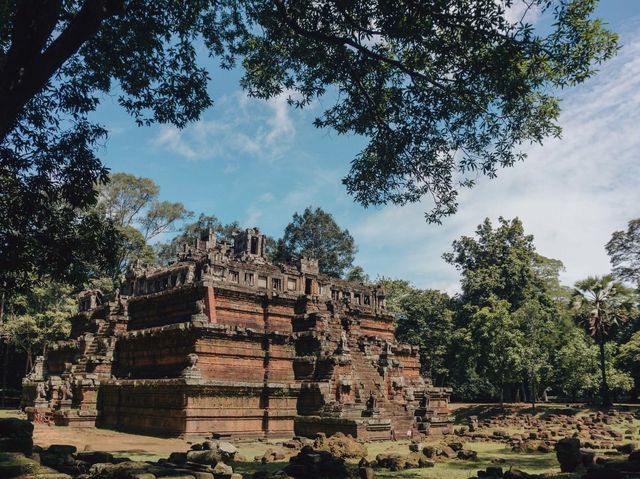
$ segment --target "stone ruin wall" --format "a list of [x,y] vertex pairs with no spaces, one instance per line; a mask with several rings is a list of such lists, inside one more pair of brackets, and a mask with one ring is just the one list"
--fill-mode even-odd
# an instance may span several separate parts
[[197,239],[195,247],[184,246],[175,264],[162,268],[133,265],[128,272],[117,302],[101,304],[98,292],[89,292],[79,299],[83,310],[74,320],[73,339],[59,344],[25,381],[25,406],[32,419],[52,417],[57,424],[91,425],[166,436],[280,436],[343,432],[370,439],[387,438],[396,430],[403,434],[408,428],[418,434],[449,432],[448,389],[434,387],[420,375],[418,348],[395,343],[392,316],[384,311],[384,292],[379,287],[327,277],[319,273],[317,261],[302,259],[297,266],[271,264],[264,258],[264,236],[253,228],[238,237],[234,246],[217,242],[212,234]]

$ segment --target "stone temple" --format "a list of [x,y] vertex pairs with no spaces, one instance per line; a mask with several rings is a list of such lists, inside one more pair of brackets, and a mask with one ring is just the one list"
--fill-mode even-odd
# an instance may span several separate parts
[[99,291],[87,291],[79,297],[79,312],[74,318],[70,339],[56,344],[44,358],[39,358],[23,385],[23,406],[32,420],[50,421],[58,425],[95,426],[159,436],[278,437],[339,432],[370,440],[445,433],[451,430],[448,402],[451,389],[435,387],[421,375],[417,347],[396,342],[393,332],[393,318],[385,309],[385,294],[380,286],[342,280],[319,273],[317,260],[303,258],[296,264],[273,264],[265,258],[265,237],[255,227],[238,234],[232,246],[207,231],[191,245],[184,245],[175,262],[167,267],[134,265],[130,266],[116,301],[106,302]]

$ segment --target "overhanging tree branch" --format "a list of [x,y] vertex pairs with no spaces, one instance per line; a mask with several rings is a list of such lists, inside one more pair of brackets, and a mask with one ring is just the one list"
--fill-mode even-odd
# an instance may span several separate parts
[[15,123],[22,110],[31,99],[41,91],[61,66],[79,50],[81,46],[96,34],[105,19],[124,12],[124,0],[87,0],[56,39],[41,53],[42,49],[59,21],[61,2],[57,0],[47,1],[36,22],[27,23],[34,9],[42,8],[41,2],[25,0],[18,3],[14,20],[12,44],[8,54],[8,61],[0,71],[0,76],[3,80],[0,89],[0,140],[4,139]]

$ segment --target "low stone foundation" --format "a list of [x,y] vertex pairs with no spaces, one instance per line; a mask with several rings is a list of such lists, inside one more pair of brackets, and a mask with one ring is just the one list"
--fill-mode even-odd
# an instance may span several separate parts
[[296,400],[299,389],[294,385],[279,384],[241,383],[233,384],[211,381],[168,379],[164,380],[118,380],[104,383],[101,388],[97,425],[124,431],[176,437],[201,437],[213,435],[220,437],[281,437],[293,435],[293,425],[296,414]]
[[294,431],[296,436],[312,438],[316,437],[319,433],[323,433],[329,436],[339,432],[346,435],[350,435],[355,438],[362,438],[367,434],[362,421],[359,425],[355,420],[340,418],[335,418],[316,416],[297,416],[294,422]]

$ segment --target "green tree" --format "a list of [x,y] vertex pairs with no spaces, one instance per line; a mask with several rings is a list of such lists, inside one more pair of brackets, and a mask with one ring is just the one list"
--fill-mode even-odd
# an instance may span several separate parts
[[506,384],[520,380],[523,365],[523,357],[527,338],[518,327],[516,319],[510,312],[510,304],[491,295],[484,307],[478,309],[471,317],[468,326],[477,345],[478,362],[482,368],[481,372],[486,375],[499,392],[500,404],[504,404],[504,391]]
[[163,233],[174,231],[181,222],[192,216],[191,212],[187,210],[182,203],[158,200],[160,188],[153,180],[124,173],[114,173],[110,175],[110,182],[98,188],[98,201],[95,209],[101,215],[115,224],[120,237],[117,247],[116,261],[108,273],[117,286],[120,276],[131,262],[138,260],[144,263],[151,263],[155,261],[155,251],[147,242]]
[[571,302],[572,288],[561,284],[559,279],[560,273],[565,271],[564,264],[559,260],[536,254],[533,260],[533,268],[536,275],[543,283],[544,289],[550,297],[558,304],[568,306]]
[[116,286],[118,286],[120,281],[120,276],[126,271],[128,266],[137,260],[144,264],[153,264],[156,260],[156,256],[153,247],[149,245],[140,231],[133,227],[129,226],[119,227],[120,237],[120,241],[118,245],[118,251],[117,262],[114,269],[111,272],[111,276]]
[[[492,393],[490,386],[502,396],[506,380],[515,382],[507,385],[511,391],[520,391],[526,396],[525,384],[529,385],[529,396],[534,402],[539,392],[543,391],[552,374],[548,359],[556,346],[555,336],[560,312],[559,306],[566,294],[557,277],[563,267],[561,262],[544,257],[536,252],[532,236],[525,233],[522,223],[518,218],[511,220],[500,218],[498,225],[494,227],[488,218],[478,226],[475,236],[464,236],[453,242],[453,251],[443,254],[444,259],[460,271],[462,293],[454,303],[454,320],[458,344],[450,352],[448,362],[453,365],[451,377],[453,386],[465,395],[460,399],[475,400]],[[492,346],[483,338],[489,333],[477,327],[477,318],[481,311],[481,316],[512,329],[503,333],[521,341],[519,352],[513,349],[513,362],[520,369],[511,369],[505,377],[499,378],[494,374],[499,369],[495,359],[491,359]],[[484,377],[490,377],[493,384],[487,385]],[[503,315],[503,308],[507,308],[508,318]]]
[[562,341],[554,357],[555,384],[558,392],[574,400],[588,395],[593,391],[598,391],[600,382],[598,378],[598,349],[589,344],[590,339],[583,330],[573,327],[564,332]]
[[352,266],[347,272],[345,276],[346,280],[359,282],[366,283],[370,283],[370,278],[368,274],[364,270],[361,266]]
[[[357,157],[344,181],[347,189],[363,205],[416,202],[428,194],[434,198],[434,208],[427,216],[432,222],[456,210],[457,184],[454,171],[495,176],[498,168],[511,165],[524,156],[519,146],[560,134],[558,88],[579,84],[594,74],[596,65],[615,55],[618,38],[593,16],[597,0],[532,0],[529,6],[551,14],[551,28],[536,30],[525,21],[508,22],[504,9],[511,1],[461,0],[442,2],[351,1],[347,2],[233,0],[178,2],[163,0],[47,0],[39,4],[10,0],[0,9],[0,221],[9,238],[0,240],[0,259],[18,253],[3,265],[5,290],[31,271],[46,244],[59,253],[70,242],[80,242],[83,228],[70,228],[78,223],[77,212],[96,203],[93,185],[107,181],[107,171],[94,153],[107,137],[107,130],[90,119],[103,98],[113,97],[141,125],[168,123],[181,127],[195,120],[213,103],[209,86],[210,74],[197,60],[201,45],[225,68],[243,67],[241,83],[252,97],[269,98],[288,92],[290,103],[302,108],[323,95],[330,106],[318,115],[314,125],[368,137],[369,143]],[[89,249],[97,253],[108,240],[101,239]],[[46,264],[66,262],[52,254]]]
[[611,405],[609,386],[607,382],[607,370],[605,348],[605,344],[613,328],[628,319],[632,310],[634,297],[632,290],[615,281],[611,275],[607,275],[600,277],[590,277],[576,283],[573,299],[573,305],[576,312],[576,316],[587,328],[590,334],[595,340],[599,349],[599,361],[601,376],[601,382],[600,386],[602,405],[606,407]]
[[465,236],[453,242],[453,251],[443,255],[445,261],[455,266],[461,273],[461,285],[464,304],[483,306],[491,295],[508,302],[511,310],[515,310],[526,301],[541,294],[545,287],[544,281],[538,274],[539,257],[533,244],[533,236],[525,234],[522,222],[517,218],[510,220],[499,217],[499,224],[495,229],[488,218],[476,229],[476,238]]
[[26,293],[35,285],[46,277],[78,285],[88,281],[105,270],[112,268],[116,260],[120,235],[114,224],[94,212],[71,206],[65,200],[55,205],[56,199],[50,201],[43,192],[33,191],[34,202],[39,204],[31,209],[23,210],[17,195],[21,194],[10,185],[6,188],[0,171],[0,222],[0,323],[4,314],[4,303],[10,300],[12,296]]
[[43,281],[38,284],[26,295],[19,295],[14,297],[10,305],[10,311],[3,326],[4,331],[11,342],[27,354],[26,373],[32,368],[34,356],[45,354],[48,348],[53,342],[67,337],[71,330],[70,316],[77,311],[77,304],[71,286],[51,281]]
[[384,288],[385,296],[385,306],[387,311],[392,314],[397,315],[403,313],[401,302],[406,295],[410,294],[413,288],[409,281],[400,279],[393,279],[385,277],[380,277],[378,283]]
[[617,278],[623,281],[628,281],[633,283],[640,287],[640,218],[629,221],[627,230],[614,232],[611,239],[606,245],[606,249],[613,266],[613,275]]
[[[617,344],[613,342],[608,342],[605,346],[605,355],[607,383],[614,400],[622,394],[625,394],[632,390],[634,383],[632,375],[628,372],[618,367],[616,358],[619,356],[619,349]],[[594,390],[594,395],[596,395],[599,390]],[[595,344],[592,348],[596,349]]]
[[551,359],[555,345],[555,337],[558,333],[554,308],[542,304],[537,300],[533,299],[527,301],[517,310],[513,314],[516,326],[523,333],[524,341],[522,345],[522,369],[530,388],[529,395],[532,406],[535,410],[538,393],[543,390],[551,381]]
[[619,353],[616,359],[617,363],[621,367],[632,376],[634,384],[633,391],[633,399],[637,400],[640,389],[640,331],[636,331],[631,337],[629,341],[621,345],[619,349]]
[[160,188],[153,180],[124,173],[114,173],[109,176],[109,182],[98,189],[98,199],[97,210],[121,228],[136,227],[144,237],[145,241],[149,241],[163,233],[175,231],[179,223],[191,217],[193,213],[187,210],[181,202],[158,201]]
[[143,212],[159,195],[160,188],[154,181],[148,178],[140,177],[125,173],[111,173],[109,177],[109,182],[98,187],[98,211],[119,226],[132,226]]
[[[418,345],[420,349],[422,372],[429,376],[436,385],[444,385],[449,375],[449,366],[447,359],[452,342],[453,314],[451,307],[451,301],[448,295],[435,290],[425,290],[410,288],[405,292],[395,297],[387,291],[387,303],[397,304],[395,327],[395,335],[398,340],[411,344]],[[395,291],[390,287],[388,291]]]
[[319,262],[320,272],[334,276],[341,276],[352,266],[357,249],[353,238],[347,229],[341,229],[335,221],[332,215],[319,208],[314,209],[307,207],[302,214],[294,213],[292,221],[286,226],[282,240],[278,244],[276,255],[276,260],[290,262],[302,257],[309,257],[316,258]]

